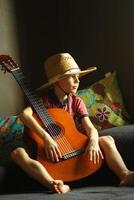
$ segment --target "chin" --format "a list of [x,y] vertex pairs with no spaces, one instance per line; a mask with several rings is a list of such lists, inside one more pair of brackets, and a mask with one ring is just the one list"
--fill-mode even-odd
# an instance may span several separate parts
[[72,93],[75,94],[76,94],[77,90],[73,90]]

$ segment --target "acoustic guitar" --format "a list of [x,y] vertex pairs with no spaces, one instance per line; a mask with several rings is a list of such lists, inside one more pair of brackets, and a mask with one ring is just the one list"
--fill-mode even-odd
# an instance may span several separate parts
[[6,71],[11,72],[14,77],[17,81],[33,108],[35,112],[34,116],[44,129],[48,132],[58,145],[59,148],[62,155],[62,159],[58,162],[53,162],[47,159],[45,155],[45,145],[41,138],[35,133],[29,130],[29,134],[32,139],[34,139],[37,144],[37,159],[46,169],[51,176],[55,179],[60,179],[65,182],[78,180],[88,176],[96,172],[102,165],[102,160],[100,156],[100,162],[96,164],[89,160],[84,151],[88,141],[88,137],[77,130],[75,123],[71,115],[67,112],[61,109],[57,108],[45,109],[43,104],[38,95],[33,89],[26,79],[22,71],[18,65],[13,60],[9,55],[0,55],[0,62],[2,69]]

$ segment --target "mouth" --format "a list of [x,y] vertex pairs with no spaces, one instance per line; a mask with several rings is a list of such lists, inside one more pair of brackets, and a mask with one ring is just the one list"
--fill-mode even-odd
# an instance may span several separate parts
[[76,90],[78,89],[78,86],[75,86],[71,89]]
[[73,89],[77,89],[78,87],[79,86],[74,86]]

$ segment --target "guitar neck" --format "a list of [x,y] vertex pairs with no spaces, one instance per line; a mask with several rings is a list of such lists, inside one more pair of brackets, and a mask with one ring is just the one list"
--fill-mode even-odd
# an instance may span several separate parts
[[54,124],[55,124],[55,123],[50,116],[47,111],[43,104],[43,103],[38,95],[33,89],[26,79],[23,73],[20,68],[18,68],[16,69],[11,71],[11,72],[17,81],[24,92],[25,95],[30,103],[41,120],[44,126],[47,127],[48,127],[48,131],[50,127],[50,132],[51,130],[51,126],[49,125]]

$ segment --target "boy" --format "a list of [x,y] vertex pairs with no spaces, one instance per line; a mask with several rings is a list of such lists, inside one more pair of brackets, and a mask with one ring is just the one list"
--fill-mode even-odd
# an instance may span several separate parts
[[[120,185],[134,185],[134,179],[133,181],[134,172],[128,170],[117,149],[115,145],[114,140],[111,136],[105,136],[99,137],[98,132],[93,125],[88,117],[88,113],[85,106],[83,102],[80,98],[75,95],[79,85],[79,78],[89,73],[96,68],[88,68],[87,70],[81,71],[77,64],[71,55],[67,53],[59,53],[48,58],[45,63],[45,72],[49,81],[38,89],[42,92],[42,101],[46,109],[51,108],[61,108],[64,110],[69,112],[73,117],[77,126],[77,120],[81,124],[83,128],[89,139],[88,143],[85,149],[85,153],[91,161],[95,164],[100,162],[100,156],[103,160],[104,156],[109,167],[119,178],[121,180]],[[58,193],[64,193],[69,192],[70,189],[69,186],[64,184],[62,180],[54,180],[43,166],[38,161],[31,158],[25,149],[20,147],[14,150],[11,155],[13,160],[29,175],[39,182],[43,185]],[[24,124],[41,138],[45,145],[45,152],[47,159],[49,159],[53,162],[59,162],[62,157],[58,144],[54,141],[47,131],[42,128],[33,116],[33,111],[31,107],[27,107],[21,112],[20,117]]]

